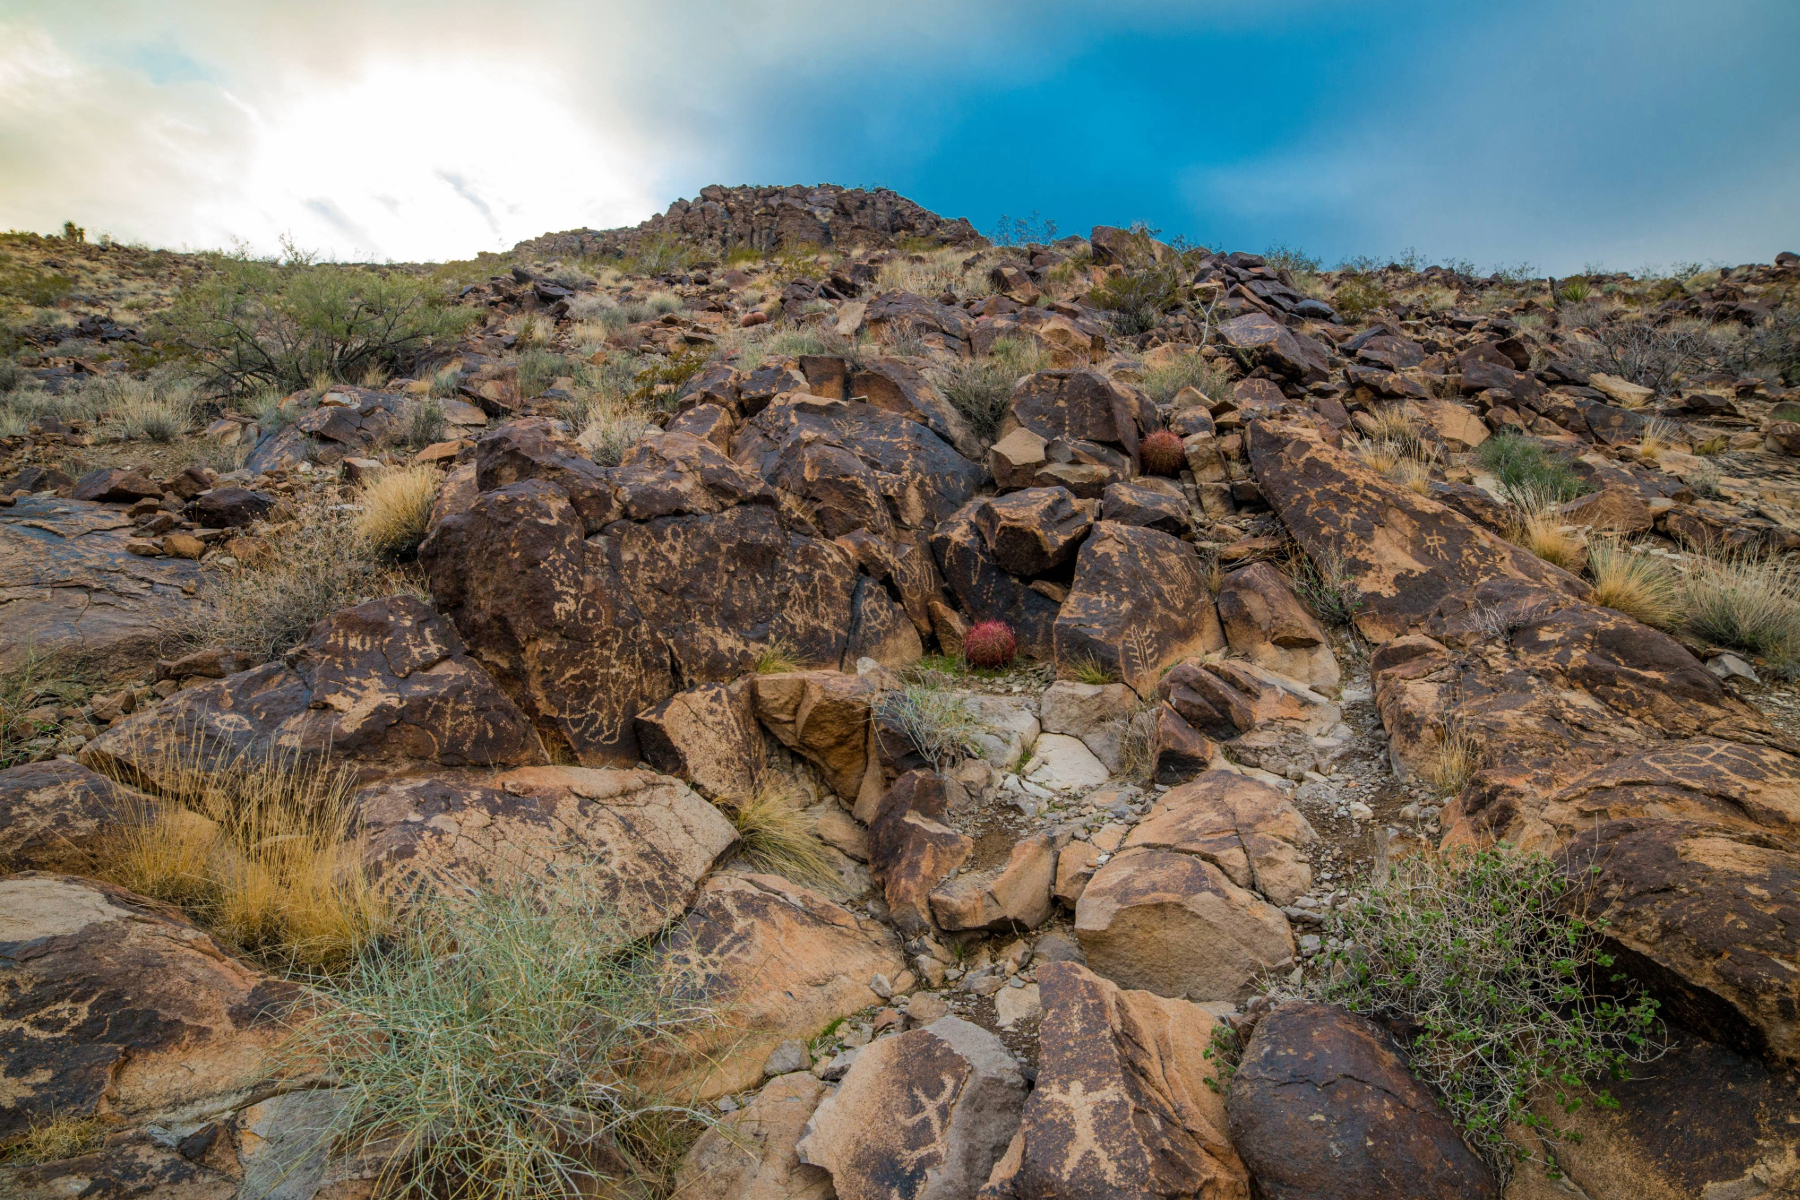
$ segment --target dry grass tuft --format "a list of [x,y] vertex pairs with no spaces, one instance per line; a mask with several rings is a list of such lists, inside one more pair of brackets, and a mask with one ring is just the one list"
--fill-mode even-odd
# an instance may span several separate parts
[[812,832],[810,819],[792,794],[784,789],[766,786],[730,810],[730,815],[738,831],[742,856],[760,869],[782,875],[800,882],[831,883],[838,879],[824,845]]
[[1773,665],[1787,670],[1800,660],[1800,561],[1735,552],[1715,556],[1697,556],[1690,561],[1685,580],[1687,625],[1697,634],[1723,646],[1763,656]]
[[52,1115],[43,1121],[33,1120],[27,1133],[19,1140],[0,1150],[0,1164],[32,1164],[63,1161],[83,1154],[99,1141],[105,1129],[105,1122],[97,1116],[76,1117]]
[[411,556],[425,538],[432,508],[442,483],[442,474],[435,465],[422,464],[382,472],[365,481],[359,489],[358,500],[361,510],[355,522],[356,533],[378,554],[395,559]]
[[1646,424],[1640,436],[1639,447],[1639,456],[1653,460],[1685,439],[1684,429],[1675,422],[1662,418],[1652,418]]
[[1452,797],[1459,795],[1482,765],[1483,752],[1479,739],[1452,716],[1442,723],[1438,743],[1423,770],[1426,778],[1441,796]]
[[624,398],[603,394],[596,397],[577,436],[577,442],[593,461],[603,466],[618,466],[626,453],[653,424],[648,411]]
[[276,967],[326,972],[346,965],[388,926],[387,910],[363,870],[364,846],[350,799],[352,776],[328,763],[288,753],[260,763],[231,762],[209,754],[197,735],[168,757],[154,780],[134,779],[117,767],[110,772],[128,784],[147,784],[169,798],[132,815],[95,850],[95,874],[139,893],[177,906],[221,941]]
[[1672,628],[1679,623],[1684,606],[1682,580],[1673,566],[1653,556],[1635,551],[1627,544],[1617,539],[1606,538],[1593,541],[1587,550],[1588,568],[1593,580],[1593,603],[1616,610],[1645,624],[1664,629]]
[[759,675],[783,674],[806,669],[804,664],[791,644],[784,639],[778,638],[760,650],[754,664],[754,672]]
[[1581,538],[1558,520],[1550,503],[1534,503],[1515,509],[1512,526],[1508,534],[1509,540],[1547,562],[1568,571],[1579,572],[1586,561],[1585,545]]

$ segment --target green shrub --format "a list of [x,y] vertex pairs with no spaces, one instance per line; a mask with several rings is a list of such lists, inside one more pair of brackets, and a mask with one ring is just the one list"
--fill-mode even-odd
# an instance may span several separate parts
[[652,276],[682,272],[698,258],[697,252],[673,234],[660,234],[643,240],[623,262],[623,269],[630,274]]
[[1372,274],[1352,273],[1339,281],[1332,291],[1330,303],[1339,314],[1355,320],[1389,303],[1389,296]]
[[573,376],[578,368],[554,351],[533,348],[523,351],[518,356],[516,364],[516,378],[520,396],[527,399],[536,398],[552,385],[555,379],[562,376]]
[[[700,1129],[701,1114],[650,1092],[637,1080],[656,1057],[715,1019],[699,1002],[692,970],[673,969],[629,936],[634,907],[620,905],[616,887],[597,866],[577,866],[548,879],[532,878],[439,888],[420,902],[392,947],[371,952],[296,1014],[280,1060],[285,1073],[301,1081],[327,1075],[343,1101],[326,1132],[329,1143],[346,1152],[390,1153],[389,1139],[399,1139],[376,1193],[464,1200],[572,1200],[580,1196],[640,1194],[665,1187],[682,1140],[668,1135],[676,1122]],[[607,1182],[626,1182],[627,1191],[610,1191]]]
[[458,394],[461,382],[461,371],[453,366],[447,366],[434,373],[430,381],[430,397],[436,399],[455,398]]
[[289,393],[317,380],[359,380],[372,369],[408,375],[417,354],[436,342],[458,336],[474,318],[472,310],[451,307],[431,282],[401,273],[338,265],[281,264],[245,257],[219,257],[216,272],[185,288],[155,326],[158,336],[188,353],[218,390],[237,393],[268,386]]
[[968,420],[971,430],[984,443],[992,443],[1009,409],[1013,386],[1021,376],[1006,360],[990,356],[957,361],[932,368],[930,374],[945,398]]
[[[1390,879],[1376,882],[1332,915],[1325,928],[1328,950],[1304,990],[1310,996],[1413,1031],[1408,1048],[1412,1071],[1438,1094],[1469,1144],[1505,1179],[1523,1152],[1508,1140],[1507,1125],[1515,1123],[1554,1138],[1564,1132],[1530,1109],[1534,1099],[1551,1099],[1568,1113],[1581,1106],[1589,1086],[1661,1053],[1656,1003],[1627,985],[1602,947],[1603,925],[1570,910],[1571,883],[1549,859],[1504,846],[1475,853],[1409,856],[1392,864]],[[1603,1089],[1593,1096],[1602,1107],[1615,1104]]]
[[1477,451],[1477,460],[1496,476],[1506,497],[1521,509],[1534,511],[1573,499],[1593,489],[1570,468],[1565,460],[1552,454],[1537,442],[1512,432],[1502,432],[1484,441]]
[[1587,300],[1593,295],[1593,288],[1587,279],[1578,277],[1565,281],[1564,285],[1558,290],[1558,296],[1561,300],[1573,303],[1579,303]]
[[1262,255],[1266,265],[1275,270],[1287,270],[1294,275],[1319,273],[1322,264],[1320,259],[1306,253],[1301,249],[1283,244],[1276,244],[1270,246]]
[[34,307],[43,308],[53,307],[72,294],[75,283],[73,278],[64,275],[47,273],[21,263],[15,263],[0,255],[0,297],[15,299]]
[[1311,556],[1296,553],[1291,560],[1287,574],[1297,596],[1317,618],[1331,626],[1350,626],[1366,604],[1347,560],[1340,550],[1332,547],[1315,561]]

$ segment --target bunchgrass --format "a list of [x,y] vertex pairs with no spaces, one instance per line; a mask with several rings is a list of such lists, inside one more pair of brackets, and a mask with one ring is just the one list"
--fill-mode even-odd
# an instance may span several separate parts
[[1688,627],[1696,634],[1722,646],[1762,656],[1778,668],[1791,669],[1800,659],[1800,563],[1792,558],[1774,558],[1740,551],[1691,557],[1685,576],[1685,616]]
[[39,651],[35,646],[27,646],[14,665],[0,671],[0,770],[43,756],[30,744],[58,729],[61,715],[51,715],[63,707],[80,704],[92,689],[94,681],[77,657],[65,653]]
[[746,861],[761,870],[773,872],[804,883],[831,883],[837,879],[824,845],[812,832],[810,819],[792,794],[778,787],[764,786],[728,811],[740,837],[740,852]]
[[99,1142],[106,1128],[104,1120],[97,1116],[60,1116],[53,1114],[42,1120],[33,1120],[24,1136],[0,1150],[0,1164],[20,1165],[63,1161],[85,1153]]
[[422,464],[379,472],[359,486],[357,498],[360,509],[355,522],[356,534],[379,555],[395,560],[412,556],[426,535],[432,508],[442,483],[443,475],[435,465]]
[[1496,476],[1507,499],[1522,508],[1540,508],[1548,504],[1567,502],[1593,489],[1569,467],[1567,462],[1534,441],[1514,433],[1502,432],[1484,441],[1476,450],[1477,461]]
[[877,718],[900,731],[917,751],[938,771],[960,760],[977,756],[981,750],[976,737],[988,729],[962,694],[949,688],[923,681],[910,683],[884,695],[878,706]]
[[1592,602],[1615,610],[1653,627],[1669,629],[1679,624],[1684,608],[1682,576],[1675,566],[1657,557],[1636,551],[1626,542],[1613,538],[1597,538],[1587,547],[1587,566],[1593,582]]
[[410,910],[407,922],[385,948],[369,952],[296,1015],[280,1056],[283,1072],[296,1078],[330,1077],[342,1101],[327,1136],[341,1154],[377,1153],[386,1163],[376,1194],[430,1196],[446,1200],[532,1200],[613,1194],[664,1195],[677,1157],[705,1118],[687,1103],[656,1094],[639,1081],[656,1051],[680,1051],[684,1038],[714,1022],[694,978],[635,940],[605,871],[594,865],[560,870],[556,877],[434,889]]
[[1224,368],[1196,353],[1174,357],[1145,369],[1141,383],[1143,390],[1159,405],[1169,404],[1184,388],[1193,387],[1212,402],[1218,402],[1228,395],[1230,387],[1229,377]]
[[1603,926],[1568,908],[1570,881],[1550,859],[1504,846],[1472,853],[1414,855],[1393,862],[1387,880],[1367,887],[1329,918],[1326,950],[1303,994],[1412,1031],[1407,1048],[1413,1073],[1435,1091],[1468,1142],[1505,1181],[1525,1153],[1507,1137],[1514,1123],[1553,1139],[1564,1132],[1533,1109],[1533,1100],[1549,1100],[1570,1113],[1589,1101],[1614,1106],[1601,1084],[1662,1053],[1656,1004],[1627,984],[1602,946]]

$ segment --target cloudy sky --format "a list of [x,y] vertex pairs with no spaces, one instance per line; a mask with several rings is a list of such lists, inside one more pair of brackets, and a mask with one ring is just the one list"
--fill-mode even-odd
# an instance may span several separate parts
[[1800,244],[1800,0],[1188,0],[956,0],[645,0],[254,3],[250,0],[0,0],[0,227],[50,231],[72,218],[90,231],[164,246],[273,248],[282,234],[331,256],[407,260],[465,257],[550,230],[631,224],[712,182],[881,184],[987,230],[1001,214],[1041,213],[1067,232],[1137,220],[1226,249],[1299,245],[1327,260],[1403,251],[1566,273],[1593,262],[1624,270],[1677,261],[1765,261]]

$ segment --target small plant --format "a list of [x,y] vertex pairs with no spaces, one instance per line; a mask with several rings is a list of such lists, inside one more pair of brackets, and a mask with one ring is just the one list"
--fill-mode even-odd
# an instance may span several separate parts
[[1710,457],[1722,454],[1729,449],[1729,437],[1724,434],[1712,434],[1697,442],[1694,446],[1694,452],[1697,456]]
[[81,704],[92,689],[92,679],[80,661],[65,653],[41,652],[29,645],[14,666],[0,671],[0,770],[48,756],[48,750],[41,754],[29,744],[56,730],[61,717],[50,715],[62,707]]
[[1762,656],[1777,667],[1791,668],[1800,657],[1800,562],[1790,557],[1772,558],[1741,551],[1718,554],[1693,557],[1685,576],[1686,622],[1692,631],[1716,644]]
[[99,1142],[105,1131],[105,1122],[97,1116],[59,1116],[54,1113],[42,1120],[33,1119],[23,1137],[0,1150],[0,1164],[22,1165],[62,1161],[84,1154]]
[[1019,376],[1004,360],[993,357],[953,361],[947,365],[934,367],[931,372],[943,396],[968,420],[971,431],[984,443],[991,443],[998,435],[1001,425],[1009,410],[1013,387]]
[[1301,249],[1283,244],[1273,244],[1262,255],[1267,267],[1276,270],[1287,270],[1295,275],[1319,273],[1322,263],[1320,259],[1307,253]]
[[1390,298],[1373,275],[1360,273],[1352,273],[1340,279],[1332,291],[1330,303],[1337,312],[1352,319],[1359,319],[1389,303]]
[[356,533],[378,554],[395,559],[412,556],[425,538],[433,505],[442,483],[442,474],[434,465],[422,464],[380,472],[363,483],[357,496],[361,511],[355,522]]
[[1720,345],[1704,330],[1677,326],[1657,327],[1642,319],[1602,323],[1595,333],[1597,337],[1577,359],[1588,369],[1612,374],[1666,395],[1683,374],[1704,366],[1709,358],[1720,354]]
[[657,1052],[680,1051],[684,1038],[716,1021],[702,1003],[703,981],[695,969],[670,967],[630,937],[630,920],[603,870],[593,864],[560,870],[555,878],[435,890],[420,902],[386,953],[370,953],[291,1019],[292,1032],[278,1055],[281,1073],[297,1080],[331,1077],[342,1100],[326,1133],[328,1143],[349,1154],[371,1151],[386,1161],[375,1194],[442,1197],[446,1200],[565,1200],[611,1192],[636,1195],[666,1186],[684,1139],[672,1134],[703,1127],[698,1111],[649,1091],[637,1080],[654,1069]]
[[1557,295],[1560,300],[1578,304],[1587,300],[1593,295],[1594,290],[1588,279],[1576,277],[1565,281]]
[[754,666],[754,672],[759,675],[790,673],[804,669],[804,665],[790,643],[784,639],[778,638],[759,650]]
[[1193,387],[1210,401],[1218,401],[1229,394],[1230,380],[1225,368],[1195,352],[1172,358],[1144,370],[1141,387],[1157,405],[1168,405],[1184,388]]
[[877,718],[900,731],[935,770],[941,771],[958,760],[975,756],[980,752],[976,736],[987,729],[960,693],[929,683],[911,683],[899,690],[887,693],[882,697],[877,710]]
[[621,265],[628,275],[656,276],[684,271],[697,257],[695,250],[682,242],[680,238],[672,234],[660,234],[643,240]]
[[534,348],[520,352],[516,363],[515,374],[520,396],[527,399],[536,398],[551,386],[556,378],[574,375],[575,367],[560,355],[548,350]]
[[1442,797],[1453,797],[1460,794],[1480,767],[1483,756],[1481,743],[1474,733],[1453,716],[1444,718],[1439,724],[1438,741],[1427,761],[1424,772],[1427,779]]
[[446,366],[433,374],[430,383],[429,396],[434,399],[447,399],[456,397],[459,391],[461,382],[461,371],[456,366]]
[[1683,438],[1683,428],[1673,421],[1658,417],[1649,419],[1642,430],[1639,443],[1639,453],[1641,457],[1654,460],[1664,451],[1670,449]]
[[1593,489],[1569,467],[1565,460],[1546,451],[1539,443],[1516,433],[1504,432],[1484,440],[1476,452],[1477,461],[1496,476],[1507,499],[1521,508],[1534,509],[1571,500]]
[[989,670],[1003,668],[1012,662],[1017,652],[1016,640],[1013,630],[1005,622],[990,620],[980,622],[968,629],[963,640],[963,657],[970,667],[979,670]]
[[1084,684],[1103,685],[1121,682],[1117,671],[1091,657],[1084,656],[1068,664],[1066,668],[1071,678]]
[[1032,244],[1047,245],[1055,241],[1059,232],[1056,221],[1042,218],[1038,211],[1033,210],[1029,218],[1014,217],[1002,213],[994,227],[988,234],[989,240],[996,246],[1008,247]]
[[1551,506],[1539,503],[1515,511],[1508,539],[1552,565],[1573,572],[1580,571],[1586,560],[1585,547],[1580,537],[1570,532],[1570,528],[1559,521]]
[[111,377],[98,387],[93,403],[96,410],[107,414],[117,423],[120,436],[126,440],[144,439],[166,444],[190,431],[193,426],[198,405],[192,385],[183,381],[137,380],[126,377]]
[[448,424],[443,405],[436,396],[428,395],[413,399],[405,405],[402,415],[403,428],[402,443],[409,448],[419,450],[444,440],[448,432]]
[[1627,543],[1615,538],[1601,538],[1590,543],[1587,554],[1589,572],[1593,580],[1592,603],[1616,610],[1652,627],[1670,629],[1678,624],[1684,607],[1681,577],[1674,567],[1649,554],[1634,552]]
[[1182,439],[1170,430],[1156,430],[1143,438],[1140,444],[1140,457],[1145,473],[1152,475],[1170,477],[1178,475],[1186,465],[1186,457]]
[[776,873],[804,883],[833,883],[837,878],[824,845],[811,831],[811,821],[798,801],[784,789],[764,787],[729,811],[737,830],[743,857],[759,869]]
[[1292,556],[1287,574],[1297,595],[1316,617],[1330,625],[1342,627],[1351,625],[1365,605],[1347,559],[1339,549],[1332,547],[1316,558],[1302,554]]
[[126,784],[150,786],[179,800],[136,812],[96,850],[96,873],[137,893],[177,905],[218,939],[275,966],[326,971],[348,963],[386,927],[386,910],[362,868],[364,850],[350,796],[353,776],[327,762],[287,753],[258,764],[210,755],[199,733],[158,761],[154,780],[144,780],[115,761],[103,769]]
[[[1533,1111],[1532,1102],[1540,1094],[1570,1113],[1583,1105],[1589,1087],[1662,1053],[1656,1003],[1626,983],[1602,948],[1604,925],[1568,908],[1572,882],[1547,858],[1504,846],[1468,854],[1407,856],[1392,861],[1387,882],[1371,886],[1329,918],[1324,971],[1307,982],[1303,991],[1314,998],[1413,1030],[1408,1048],[1412,1070],[1439,1096],[1466,1139],[1505,1182],[1523,1152],[1508,1139],[1507,1126],[1517,1124],[1552,1138],[1570,1135]],[[1602,1089],[1592,1095],[1605,1108],[1615,1103]]]

